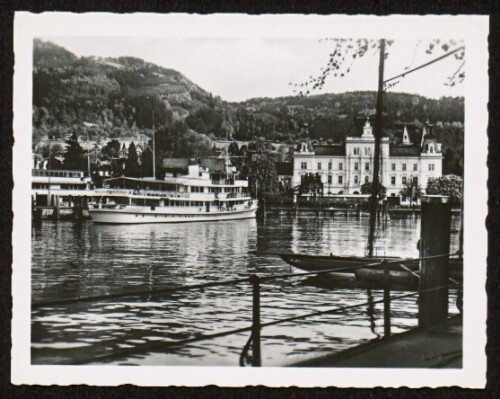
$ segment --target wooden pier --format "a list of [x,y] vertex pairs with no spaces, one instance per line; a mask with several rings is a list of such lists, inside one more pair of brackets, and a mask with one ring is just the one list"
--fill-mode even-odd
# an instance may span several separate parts
[[290,365],[292,367],[359,367],[382,368],[462,368],[462,316],[455,316],[440,324],[426,328],[416,328],[403,333],[397,334],[368,342],[347,350],[326,356],[308,360]]

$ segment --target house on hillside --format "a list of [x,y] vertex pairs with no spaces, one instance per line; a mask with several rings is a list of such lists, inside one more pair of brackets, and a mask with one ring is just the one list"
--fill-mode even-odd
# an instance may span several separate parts
[[[373,176],[375,141],[371,124],[367,118],[361,136],[351,137],[346,137],[344,143],[331,145],[313,145],[310,140],[303,140],[299,147],[294,153],[292,187],[298,186],[306,176],[318,176],[323,184],[323,191],[325,196],[344,194],[354,195],[361,194],[361,186],[372,181]],[[380,178],[381,184],[387,188],[387,196],[397,197],[405,185],[410,181],[416,181],[424,191],[429,179],[442,176],[442,164],[443,156],[440,145],[432,133],[432,126],[428,126],[419,131],[415,130],[411,132],[404,126],[400,144],[390,143],[389,137],[383,137],[381,143]]]
[[134,142],[136,149],[137,156],[140,158],[141,155],[144,150],[145,144],[140,143],[138,139],[135,137],[126,137],[122,138],[118,138],[116,139],[120,144],[120,155],[123,159],[128,157],[128,151],[131,143]]

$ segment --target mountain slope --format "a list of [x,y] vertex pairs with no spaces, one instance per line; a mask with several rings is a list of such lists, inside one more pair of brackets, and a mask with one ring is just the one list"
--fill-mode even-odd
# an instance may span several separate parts
[[[240,103],[225,102],[202,89],[177,71],[152,64],[133,57],[106,58],[92,57],[77,57],[62,47],[35,39],[34,45],[33,94],[33,107],[34,145],[47,136],[63,138],[76,131],[78,135],[88,135],[97,141],[105,142],[112,138],[137,136],[149,129],[162,127],[175,133],[189,130],[213,137],[247,140],[259,138],[292,143],[307,130],[312,138],[340,142],[348,135],[357,135],[364,119],[359,115],[374,114],[376,93],[367,91],[317,95],[306,97],[256,98]],[[419,130],[427,120],[436,125],[435,130],[446,151],[451,151],[448,156],[457,165],[461,162],[463,147],[464,98],[443,98],[436,100],[405,93],[385,93],[384,134],[398,140],[404,124]],[[94,126],[90,131],[83,126],[89,123]]]

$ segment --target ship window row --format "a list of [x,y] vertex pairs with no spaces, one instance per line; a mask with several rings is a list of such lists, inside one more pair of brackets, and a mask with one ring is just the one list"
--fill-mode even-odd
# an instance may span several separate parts
[[[156,218],[160,218],[163,216],[163,218],[197,218],[201,216],[199,215],[194,215],[196,214],[190,215],[186,214],[172,215],[164,215],[155,214],[154,217]],[[212,218],[221,216],[218,214],[203,214],[203,217],[212,217]],[[143,219],[145,216],[145,214],[140,215],[136,213],[135,217],[138,218],[141,216]]]
[[[85,185],[87,184],[59,184],[57,185],[57,189],[68,190],[85,190],[87,186]],[[49,188],[49,184],[37,183],[32,183],[32,188],[35,189],[47,189]]]
[[[209,205],[214,208],[220,207],[213,202],[193,201],[170,201],[167,199],[163,201],[163,206],[178,207],[200,207],[198,208],[206,207],[207,204],[211,204]],[[158,201],[154,200],[134,200],[131,205],[159,206]],[[240,200],[238,201],[233,201],[229,203],[224,202],[219,205],[222,207],[227,207],[231,208],[233,206],[242,204],[246,201]],[[118,198],[116,201],[118,204]]]
[[61,189],[78,190],[83,190],[87,188],[86,184],[60,184]]
[[32,176],[45,177],[66,177],[79,178],[83,177],[83,172],[67,171],[45,170],[41,170],[35,169],[33,170],[32,171]]

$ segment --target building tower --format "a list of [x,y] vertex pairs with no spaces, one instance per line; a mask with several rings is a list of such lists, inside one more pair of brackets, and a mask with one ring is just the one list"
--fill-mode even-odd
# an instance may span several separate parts
[[365,138],[374,138],[373,133],[372,127],[369,121],[369,119],[367,115],[367,119],[363,128],[363,132],[362,137]]
[[402,143],[404,145],[410,145],[412,144],[409,137],[408,131],[406,125],[404,127]]

